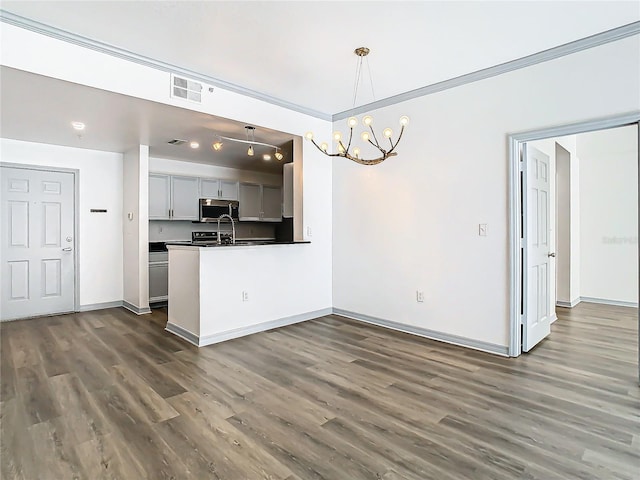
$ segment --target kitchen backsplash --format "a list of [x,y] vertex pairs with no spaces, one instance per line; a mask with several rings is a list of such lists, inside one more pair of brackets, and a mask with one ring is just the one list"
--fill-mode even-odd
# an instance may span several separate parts
[[[194,231],[217,231],[217,223],[195,223],[188,221],[151,221],[149,224],[149,242],[166,241],[176,241],[191,240],[191,233]],[[275,238],[275,224],[257,223],[236,222],[236,236],[239,238]],[[231,226],[228,222],[221,224],[221,230],[227,232],[231,232]]]

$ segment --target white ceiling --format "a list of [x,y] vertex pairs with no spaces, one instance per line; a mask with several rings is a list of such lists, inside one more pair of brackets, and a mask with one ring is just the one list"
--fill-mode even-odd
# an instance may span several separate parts
[[[352,49],[364,45],[371,49],[369,60],[377,100],[486,68],[640,20],[640,1],[438,1],[357,1],[353,2],[319,1],[2,1],[1,9],[32,20],[255,91],[328,115],[351,109],[356,58]],[[210,147],[215,133],[244,139],[244,124],[166,105],[154,103],[2,67],[0,126],[3,137],[37,142],[121,152],[142,144],[150,145],[151,155],[253,170],[282,171],[277,162],[263,162],[258,154],[252,158],[246,156],[246,145],[226,142],[222,152],[213,152]],[[291,135],[259,128],[255,140],[281,146],[292,139]],[[197,140],[201,145],[198,150],[167,145],[168,139]],[[374,101],[367,84],[362,86],[356,106]],[[79,119],[88,125],[80,139],[70,127],[70,121]]]
[[[352,52],[356,47],[367,46],[372,50],[369,59],[376,96],[378,100],[518,58],[640,20],[640,3],[636,1],[371,1],[334,2],[328,1],[4,1],[1,6],[5,10],[77,34],[206,75],[326,114],[334,114],[351,108],[356,57]],[[357,105],[373,101],[369,89],[362,86]]]

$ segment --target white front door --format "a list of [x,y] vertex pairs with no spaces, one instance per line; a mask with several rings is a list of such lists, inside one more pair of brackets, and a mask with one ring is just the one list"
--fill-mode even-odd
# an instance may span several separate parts
[[0,205],[1,259],[1,273],[0,320],[6,320],[73,311],[75,306],[74,213],[74,177],[73,173],[53,172],[20,168],[1,167],[0,171],[1,191]]
[[530,350],[550,333],[551,314],[550,309],[550,258],[553,254],[550,250],[550,168],[549,157],[540,151],[530,146],[524,145],[524,188],[526,188],[526,223],[525,228],[526,250],[524,271],[525,277],[524,281],[525,313],[523,324],[522,350],[526,352]]

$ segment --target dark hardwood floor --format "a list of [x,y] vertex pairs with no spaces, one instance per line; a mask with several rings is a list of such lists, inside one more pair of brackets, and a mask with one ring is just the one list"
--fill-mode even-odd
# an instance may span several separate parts
[[637,325],[635,309],[582,304],[571,310],[561,309],[551,335],[531,353],[516,359],[502,358],[331,316],[200,349],[196,349],[162,330],[167,317],[161,310],[139,318],[123,308],[5,323],[0,326],[1,352],[1,479],[225,479],[383,479],[387,480],[640,479],[640,392],[637,375]]

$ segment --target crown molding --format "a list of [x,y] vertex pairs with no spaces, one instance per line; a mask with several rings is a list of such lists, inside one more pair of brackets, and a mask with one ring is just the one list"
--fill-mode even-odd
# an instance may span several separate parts
[[47,36],[119,58],[170,73],[175,73],[214,86],[326,121],[336,121],[366,112],[457,87],[541,63],[636,35],[640,34],[640,21],[635,22],[507,62],[409,91],[331,115],[277,98],[242,86],[148,57],[105,43],[79,35],[14,14],[0,8],[0,21]]
[[446,90],[534,65],[609,43],[640,34],[640,21],[638,21],[552,48],[514,60],[483,69],[406,92],[338,113],[333,115],[332,121],[342,120],[349,117],[417,98]]
[[214,86],[284,108],[327,121],[332,121],[332,115],[289,102],[248,88],[171,64],[135,53],[115,46],[79,35],[14,14],[5,10],[0,9],[0,21],[12,25],[40,34],[132,62],[159,70],[180,75],[206,84]]

